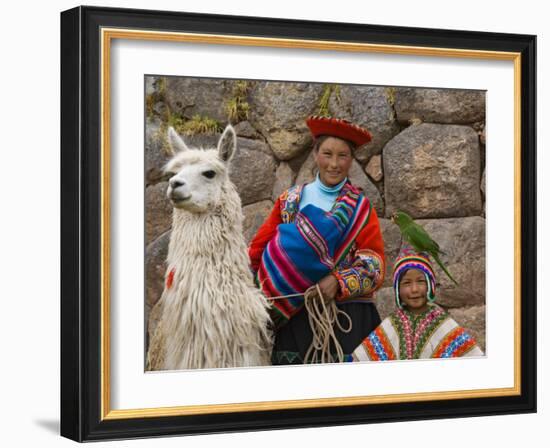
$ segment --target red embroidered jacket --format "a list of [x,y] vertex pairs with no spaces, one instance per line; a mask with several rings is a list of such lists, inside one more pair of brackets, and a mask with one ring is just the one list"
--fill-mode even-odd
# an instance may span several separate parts
[[[332,272],[339,282],[339,291],[336,297],[337,302],[366,299],[372,297],[372,293],[383,284],[385,269],[383,241],[378,218],[375,209],[371,205],[371,212],[367,223],[356,238],[351,250]],[[271,212],[250,243],[249,248],[249,256],[252,270],[257,273],[264,250],[270,240],[274,237],[279,224],[290,222],[294,221],[294,215],[298,209],[303,186],[296,186],[284,192],[277,200]],[[303,305],[293,306],[288,300],[278,300],[273,302],[273,307],[278,314],[274,318],[277,326],[289,319],[299,311]]]

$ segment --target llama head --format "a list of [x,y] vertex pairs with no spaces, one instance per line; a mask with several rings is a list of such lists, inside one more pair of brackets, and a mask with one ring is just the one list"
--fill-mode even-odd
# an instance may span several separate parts
[[168,139],[174,155],[164,168],[165,173],[170,174],[167,196],[175,208],[182,209],[195,213],[202,213],[214,209],[219,203],[222,198],[224,189],[229,183],[229,164],[236,150],[236,134],[232,126],[228,125],[221,136],[216,149],[199,149],[189,148],[171,126],[168,131]]

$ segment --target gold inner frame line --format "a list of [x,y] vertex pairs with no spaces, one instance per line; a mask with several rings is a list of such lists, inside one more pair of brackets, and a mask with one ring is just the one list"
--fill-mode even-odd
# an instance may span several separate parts
[[[101,28],[101,278],[101,407],[101,420],[192,415],[219,413],[293,409],[421,401],[493,397],[519,395],[521,391],[520,365],[521,355],[520,327],[521,293],[521,126],[521,53],[462,49],[326,41],[185,33],[149,31],[131,29]],[[285,48],[391,54],[433,57],[448,57],[514,61],[514,67],[514,230],[515,275],[514,302],[514,386],[507,388],[383,395],[254,402],[208,405],[194,405],[170,407],[115,410],[110,408],[111,395],[110,384],[111,373],[110,356],[110,146],[110,89],[111,43],[113,39],[122,39],[210,44]]]

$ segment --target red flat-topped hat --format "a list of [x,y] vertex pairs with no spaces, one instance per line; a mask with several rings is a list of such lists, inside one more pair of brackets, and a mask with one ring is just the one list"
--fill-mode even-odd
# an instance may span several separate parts
[[323,135],[328,135],[344,139],[353,142],[359,147],[371,141],[372,136],[368,130],[360,127],[344,119],[318,116],[311,116],[305,121],[314,138],[317,138]]

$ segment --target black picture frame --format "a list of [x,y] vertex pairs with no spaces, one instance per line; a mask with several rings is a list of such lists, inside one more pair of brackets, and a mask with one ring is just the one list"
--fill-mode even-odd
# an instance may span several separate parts
[[[97,440],[320,426],[536,412],[536,126],[536,36],[526,35],[321,22],[92,7],[78,7],[61,13],[61,360],[61,435],[80,442]],[[103,209],[101,183],[102,156],[101,149],[101,28],[112,28],[271,38],[379,44],[412,47],[475,50],[520,54],[520,147],[521,257],[519,394],[505,396],[362,405],[347,405],[237,412],[219,412],[195,415],[149,416],[105,419],[105,406],[103,402],[101,345],[102,325],[102,254],[100,245]]]

